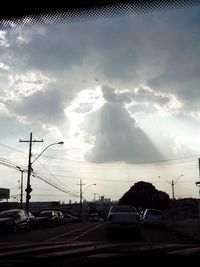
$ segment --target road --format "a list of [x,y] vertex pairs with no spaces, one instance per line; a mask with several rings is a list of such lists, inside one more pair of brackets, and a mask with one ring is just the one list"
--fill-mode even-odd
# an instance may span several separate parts
[[[5,234],[0,236],[0,244],[14,242],[18,243],[29,242],[75,242],[73,241],[79,242],[86,241],[91,242],[89,241],[106,242],[110,242],[106,235],[106,222],[98,222],[96,223],[76,223],[74,224],[70,223],[60,226],[48,228],[44,228],[34,229],[28,232],[22,232],[15,234]],[[142,228],[140,241],[150,243],[150,242],[157,243],[179,243],[183,244],[192,242],[190,239],[179,236],[164,229],[152,229]]]
[[[127,262],[126,266],[133,260],[126,257],[129,256],[133,257],[135,252],[140,257],[140,261],[146,258],[141,256],[140,252],[149,250],[154,251],[155,255],[160,255],[161,250],[177,249],[179,251],[183,248],[200,249],[192,240],[180,236],[163,229],[152,229],[142,228],[141,236],[140,240],[130,242],[130,240],[124,242],[124,240],[109,240],[106,235],[106,222],[98,222],[96,223],[83,223],[67,224],[60,226],[49,228],[32,229],[30,232],[22,232],[15,234],[2,234],[0,237],[0,267],[29,266],[28,267],[45,265],[50,267],[75,266],[86,267],[93,266],[102,266],[102,263],[108,263],[106,266],[124,266],[124,257],[121,261],[121,265],[119,264],[118,257],[113,265],[109,264],[108,259],[104,260],[104,257],[108,257],[112,260],[113,255],[121,255],[127,250],[128,255],[124,256]],[[91,261],[90,265],[88,265],[88,261]],[[93,262],[95,259],[95,265]]]

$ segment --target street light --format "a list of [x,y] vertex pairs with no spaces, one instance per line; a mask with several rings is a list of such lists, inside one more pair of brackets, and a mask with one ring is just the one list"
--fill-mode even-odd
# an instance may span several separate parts
[[30,183],[30,178],[32,170],[32,165],[44,152],[45,151],[51,146],[59,144],[60,145],[64,144],[64,142],[56,142],[58,143],[53,143],[49,145],[41,151],[41,152],[33,161],[32,163],[31,160],[31,147],[30,145],[29,156],[28,172],[27,179],[27,187],[25,191],[26,191],[26,209],[28,213],[29,211],[29,206],[30,194],[32,191],[32,189]]
[[64,142],[60,141],[62,142],[53,143],[49,145],[44,149],[42,151],[34,160],[31,164],[33,164],[43,153],[45,151],[51,146],[59,144],[60,145],[64,144]]
[[82,193],[83,195],[87,189],[92,186],[95,186],[97,184],[91,184],[89,185],[88,185]]
[[177,177],[175,181],[173,179],[171,182],[167,180],[163,177],[162,176],[158,176],[158,178],[161,178],[172,186],[172,197],[174,201],[175,197],[174,192],[174,187],[176,183],[177,183],[181,176],[182,178],[183,174],[181,174],[181,175]]
[[95,186],[97,184],[90,184],[86,187],[84,191],[82,191],[82,186],[85,184],[82,184],[82,180],[80,178],[80,184],[77,185],[80,185],[80,220],[82,220],[82,203],[83,195],[88,188],[92,186]]
[[174,202],[175,198],[174,193],[174,186],[178,181],[180,178],[181,177],[184,175],[182,174],[178,176],[175,181],[173,180],[170,182],[163,177],[162,176],[158,176],[158,178],[161,178],[172,186],[172,197],[173,201],[172,216],[172,222],[174,226]]

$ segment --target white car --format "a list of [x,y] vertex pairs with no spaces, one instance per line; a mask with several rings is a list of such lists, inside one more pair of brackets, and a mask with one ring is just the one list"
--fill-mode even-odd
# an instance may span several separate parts
[[107,224],[107,235],[112,237],[116,236],[117,238],[118,234],[133,233],[134,237],[138,238],[140,237],[141,227],[141,223],[139,215],[135,207],[134,206],[126,205],[119,205],[111,207],[111,208],[108,215]]
[[148,226],[158,226],[162,227],[164,226],[164,222],[162,214],[160,210],[158,209],[146,209],[142,217],[142,224]]

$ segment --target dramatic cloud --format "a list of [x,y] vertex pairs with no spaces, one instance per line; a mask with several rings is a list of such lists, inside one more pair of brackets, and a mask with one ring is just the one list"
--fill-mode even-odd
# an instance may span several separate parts
[[[93,88],[97,85],[108,84],[113,87],[120,89],[115,101],[126,98],[126,103],[130,102],[133,97],[141,103],[147,100],[150,105],[157,101],[157,106],[165,106],[172,102],[172,95],[177,102],[183,102],[189,113],[189,108],[193,110],[192,100],[198,101],[199,97],[199,89],[198,91],[200,65],[199,60],[199,29],[198,10],[191,9],[190,14],[183,10],[175,12],[141,16],[130,16],[91,22],[69,24],[65,25],[61,24],[45,27],[4,32],[0,32],[0,46],[5,49],[0,51],[3,60],[0,67],[8,70],[0,82],[1,89],[16,95],[33,95],[33,103],[35,98],[34,93],[43,89],[47,90],[52,87],[50,81],[54,81],[55,88],[63,88],[59,92],[61,102],[59,106],[63,107],[63,98],[67,107],[80,91]],[[134,96],[129,94],[136,88],[142,88],[145,84],[154,91],[148,92],[140,89]],[[17,101],[15,112],[20,110],[19,105],[24,103]],[[104,97],[112,97],[112,94]],[[7,86],[4,84],[9,80]]]
[[64,112],[65,104],[63,97],[58,90],[52,89],[47,91],[37,92],[34,95],[26,96],[17,101],[13,101],[9,100],[6,101],[6,105],[9,110],[12,114],[15,114],[20,117],[24,117],[27,122],[31,118],[32,123],[34,121],[48,124],[53,125],[60,125],[60,126],[66,122],[67,118]]
[[[144,106],[152,106],[150,107],[156,109],[161,113],[169,113],[167,114],[179,113],[182,107],[182,104],[177,99],[174,95],[168,93],[168,94],[153,90],[147,87],[145,88],[140,87],[140,88],[134,90],[133,94],[132,95],[134,102],[136,105],[140,104]],[[148,112],[150,112],[150,109],[146,110]],[[133,103],[133,110],[135,105]],[[131,111],[130,107],[129,105],[129,110]]]
[[[85,156],[86,160],[94,162],[111,162],[115,161],[128,162],[132,162],[149,160],[157,160],[163,157],[159,152],[154,145],[140,128],[136,126],[135,120],[131,118],[129,114],[124,107],[123,103],[117,102],[117,94],[115,94],[113,89],[106,86],[102,89],[104,97],[107,101],[101,109],[96,112],[89,115],[88,118],[88,124],[86,121],[86,129],[88,133],[94,136],[94,146]],[[91,126],[90,121],[93,121],[92,125]]]

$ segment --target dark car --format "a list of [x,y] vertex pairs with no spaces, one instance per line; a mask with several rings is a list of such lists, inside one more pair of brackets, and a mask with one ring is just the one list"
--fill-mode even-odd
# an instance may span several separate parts
[[25,210],[18,209],[14,209],[12,210],[8,210],[0,213],[0,231],[4,232],[5,231],[6,231],[14,233],[21,229],[29,230],[30,228],[29,216]]
[[43,211],[36,217],[35,224],[37,226],[54,226],[58,224],[58,220],[59,220],[57,212],[55,211],[49,210],[51,211]]

